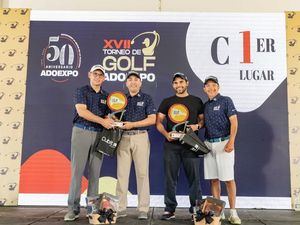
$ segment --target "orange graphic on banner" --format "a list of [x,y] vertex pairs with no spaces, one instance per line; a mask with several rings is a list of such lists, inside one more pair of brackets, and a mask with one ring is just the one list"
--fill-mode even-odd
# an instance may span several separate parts
[[[69,188],[71,176],[71,169],[70,160],[60,152],[56,150],[46,149],[38,152],[33,155],[22,165],[21,170],[20,189],[20,193],[40,193],[65,194],[69,192]],[[81,192],[85,191],[88,185],[87,179],[83,176],[82,183]]]

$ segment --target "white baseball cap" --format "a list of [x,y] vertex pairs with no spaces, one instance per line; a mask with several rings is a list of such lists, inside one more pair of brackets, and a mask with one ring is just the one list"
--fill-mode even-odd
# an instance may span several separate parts
[[92,66],[90,70],[90,72],[94,72],[96,70],[100,70],[104,73],[102,74],[105,74],[105,70],[103,66],[99,64],[95,64],[97,65]]

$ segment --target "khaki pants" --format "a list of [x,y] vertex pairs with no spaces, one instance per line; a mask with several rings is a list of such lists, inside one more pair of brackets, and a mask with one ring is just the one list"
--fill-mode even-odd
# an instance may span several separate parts
[[130,170],[132,161],[133,159],[135,169],[137,185],[138,199],[138,210],[141,212],[148,212],[149,208],[150,200],[149,175],[149,166],[150,144],[149,139],[147,131],[146,133],[142,133],[133,135],[129,135],[123,134],[121,141],[119,144],[117,152],[117,179],[118,179],[116,191],[117,195],[119,198],[119,211],[125,210],[127,206],[127,196],[129,181]]

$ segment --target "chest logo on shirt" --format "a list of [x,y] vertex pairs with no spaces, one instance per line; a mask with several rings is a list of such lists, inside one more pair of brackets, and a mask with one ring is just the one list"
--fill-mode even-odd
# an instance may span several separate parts
[[113,111],[117,111],[122,110],[126,107],[127,103],[127,98],[125,94],[121,92],[113,92],[108,96],[107,101],[108,107]]
[[187,107],[185,105],[181,104],[174,104],[169,108],[168,112],[168,116],[172,122],[177,123],[185,122],[188,119],[189,115],[189,111]]
[[137,106],[139,106],[143,107],[144,106],[144,102],[142,100],[141,102],[137,102]]
[[102,104],[106,104],[107,101],[105,99],[101,99],[100,102]]
[[216,106],[214,106],[213,109],[215,111],[219,111],[220,109],[220,105]]

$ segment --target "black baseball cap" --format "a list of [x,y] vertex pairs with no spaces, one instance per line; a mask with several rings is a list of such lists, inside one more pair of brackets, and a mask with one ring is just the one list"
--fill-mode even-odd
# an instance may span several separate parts
[[174,73],[173,77],[172,82],[178,77],[185,80],[185,81],[189,81],[188,80],[187,76],[180,72],[175,72],[177,73]]
[[204,85],[206,85],[208,81],[211,81],[219,85],[219,83],[217,77],[213,76],[209,76],[205,78]]
[[127,75],[126,79],[126,81],[129,77],[134,76],[138,78],[141,79],[139,73],[135,71],[129,71]]

